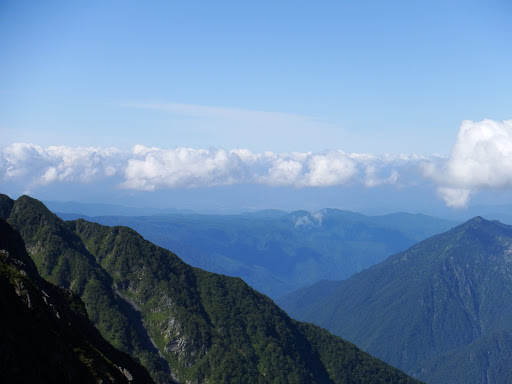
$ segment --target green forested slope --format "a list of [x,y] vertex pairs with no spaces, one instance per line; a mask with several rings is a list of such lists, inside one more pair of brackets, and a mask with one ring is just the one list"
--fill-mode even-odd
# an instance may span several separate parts
[[[138,313],[132,310],[112,289],[112,278],[96,261],[73,230],[75,226],[64,222],[49,211],[41,202],[25,196],[15,201],[6,220],[20,232],[26,244],[27,250],[34,261],[42,277],[58,286],[70,289],[82,298],[86,305],[89,316],[104,337],[120,350],[136,356],[158,380],[171,381],[167,362],[159,356],[158,351],[152,344]],[[4,207],[11,205],[8,198],[4,196],[0,203]]]
[[157,381],[165,382],[256,383],[376,383],[383,382],[406,383],[415,381],[399,371],[366,354],[352,345],[314,326],[299,323],[291,319],[268,298],[254,291],[240,279],[217,275],[193,268],[182,262],[176,255],[145,240],[131,229],[124,227],[107,227],[82,220],[63,222],[36,200],[23,196],[13,203],[4,195],[0,200],[0,210],[10,223],[22,233],[30,253],[44,277],[79,294],[86,305],[88,314],[101,333],[118,348],[131,354],[145,365]]
[[[485,377],[494,377],[490,382],[503,383],[509,380],[512,367],[510,337],[512,326],[512,227],[478,217],[443,234],[435,236],[389,258],[384,262],[339,283],[337,289],[326,297],[318,297],[302,292],[291,301],[281,302],[291,315],[318,324],[351,341],[372,354],[420,378],[433,383],[479,383]],[[302,308],[297,311],[297,302],[302,302]]]
[[91,383],[104,382],[129,383],[148,383],[152,381],[147,371],[127,355],[116,350],[104,340],[89,321],[85,308],[79,298],[70,292],[59,288],[43,280],[38,274],[35,266],[27,254],[21,236],[4,221],[0,219],[0,305],[2,312],[0,318],[0,383]]

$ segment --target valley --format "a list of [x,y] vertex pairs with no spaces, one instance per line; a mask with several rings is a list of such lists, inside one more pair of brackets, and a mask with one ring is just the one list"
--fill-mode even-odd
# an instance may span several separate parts
[[186,382],[243,383],[344,383],[351,382],[374,383],[416,383],[415,379],[362,351],[352,344],[316,326],[293,320],[267,297],[251,289],[242,279],[213,274],[187,265],[174,254],[149,242],[128,227],[108,227],[82,220],[64,222],[51,212],[40,202],[25,195],[15,201],[2,194],[0,198],[0,216],[21,235],[30,256],[42,277],[50,283],[73,292],[83,301],[88,317],[104,338],[119,350],[130,355],[147,369],[156,383]]
[[208,271],[241,278],[254,288],[275,300],[286,294],[324,279],[337,280],[344,279],[383,260],[389,255],[404,250],[419,241],[452,228],[457,222],[416,214],[399,213],[380,216],[367,216],[353,212],[334,209],[324,209],[313,213],[305,211],[288,212],[272,210],[233,215],[170,214],[147,216],[101,216],[89,217],[82,214],[58,213],[64,219],[76,219],[82,216],[89,221],[111,226],[120,225],[132,228],[152,242],[177,253],[188,264]]

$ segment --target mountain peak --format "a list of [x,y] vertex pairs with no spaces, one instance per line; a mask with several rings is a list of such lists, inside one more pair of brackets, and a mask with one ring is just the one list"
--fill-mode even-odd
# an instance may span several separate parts
[[504,235],[508,237],[512,237],[512,226],[504,224],[497,220],[487,220],[480,216],[477,216],[455,228],[455,230],[461,230],[468,233],[472,236],[476,233],[478,233],[478,237],[482,238],[484,235],[493,237],[497,236]]
[[504,225],[501,221],[497,220],[488,220],[484,218],[481,216],[476,216],[471,219],[467,221],[463,224],[461,225],[487,225],[491,224],[496,225]]
[[[512,226],[478,216],[444,233],[431,237],[340,283],[335,290],[316,290],[321,294],[327,293],[327,297],[320,298],[307,292],[301,293],[310,303],[302,301],[301,320],[311,321],[353,342],[372,354],[428,382],[445,383],[475,383],[484,382],[483,373],[483,366],[489,367],[489,374],[504,378],[510,377],[509,361],[505,361],[503,351],[490,342],[496,338],[509,344],[509,336],[495,335],[496,330],[512,333],[510,323],[512,316],[512,286],[510,277],[512,246]],[[462,361],[468,361],[468,366],[478,366],[478,372],[466,370]],[[479,354],[486,357],[479,359],[471,357]],[[492,351],[492,357],[481,351]]]

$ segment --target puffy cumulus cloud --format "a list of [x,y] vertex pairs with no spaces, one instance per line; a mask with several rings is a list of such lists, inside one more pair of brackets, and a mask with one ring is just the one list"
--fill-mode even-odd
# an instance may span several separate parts
[[342,151],[331,151],[321,154],[297,153],[273,155],[259,160],[265,160],[269,163],[267,172],[257,178],[260,183],[279,186],[292,186],[297,188],[308,187],[324,187],[361,183],[368,187],[374,187],[385,183],[396,184],[398,180],[398,171],[394,168],[410,165],[412,158],[405,162],[396,156],[378,156],[366,154],[347,154]]
[[270,152],[254,153],[246,149],[200,149],[184,148],[164,149],[137,145],[130,152],[112,148],[58,147],[41,147],[30,144],[13,144],[0,150],[0,178],[4,180],[16,180],[26,184],[27,188],[61,182],[71,182],[88,183],[103,179],[116,177],[116,181],[120,187],[125,189],[149,191],[168,188],[217,186],[246,183],[299,188],[308,187],[324,187],[357,184],[369,187],[374,187],[384,184],[404,184],[401,171],[417,167],[419,160],[413,156],[378,156],[366,154],[348,154],[338,150],[324,153],[276,153]]
[[347,184],[357,175],[357,163],[340,151],[333,151],[325,154],[293,153],[275,154],[271,152],[260,154],[254,154],[247,150],[240,149],[228,151],[219,149],[211,150],[186,148],[168,149],[149,148],[138,146],[133,151],[135,158],[129,159],[125,172],[125,181],[122,186],[129,189],[150,190],[168,187],[188,187],[222,185],[226,185],[238,183],[255,183],[273,186],[312,187],[321,187]]
[[330,152],[324,155],[312,155],[308,162],[308,173],[305,175],[304,184],[308,186],[328,186],[339,185],[347,183],[356,175],[357,171],[356,163],[341,151],[334,152]]
[[512,120],[500,122],[489,120],[484,120],[479,122],[465,121],[461,124],[457,137],[450,156],[427,162],[422,165],[423,174],[438,184],[438,193],[444,200],[448,206],[457,207],[463,207],[467,205],[471,195],[482,189],[507,188],[512,187]]
[[437,191],[439,196],[445,201],[447,206],[454,208],[458,208],[467,206],[472,192],[470,189],[458,188],[442,187],[438,187]]
[[370,154],[350,154],[350,158],[356,161],[361,169],[362,177],[362,183],[367,187],[371,188],[386,185],[395,185],[398,187],[403,187],[417,184],[420,181],[418,177],[418,169],[423,162],[431,160],[426,156],[404,154],[394,155],[386,154],[378,156]]
[[247,153],[234,151],[194,149],[186,148],[168,149],[148,148],[140,146],[136,146],[133,151],[134,158],[129,159],[124,174],[125,180],[122,184],[123,188],[141,190],[154,190],[158,188],[189,187],[235,184],[244,180],[244,161],[253,160]]
[[302,161],[283,157],[276,157],[275,159],[269,160],[270,164],[266,175],[259,177],[259,180],[264,184],[279,186],[284,186],[297,185],[303,176],[304,167]]
[[399,175],[396,169],[393,169],[388,177],[382,178],[377,175],[378,171],[377,167],[374,165],[370,165],[365,168],[365,177],[364,182],[365,186],[370,187],[375,187],[379,186],[383,184],[396,184],[398,180]]
[[112,148],[66,147],[58,146],[42,147],[31,144],[21,143],[15,143],[2,149],[0,153],[0,175],[4,180],[17,179],[25,180],[27,188],[39,185],[45,185],[56,182],[75,181],[86,183],[102,178],[115,176],[122,161],[122,154],[118,149]]
[[24,177],[30,172],[39,173],[44,170],[44,164],[49,162],[49,157],[41,147],[38,147],[31,144],[19,143],[15,143],[2,150],[1,162],[0,164],[4,178],[13,178]]
[[[349,184],[358,181],[361,177],[361,167],[371,167],[373,182],[365,184],[369,186],[376,186],[386,182],[396,182],[398,172],[394,171],[385,179],[377,179],[376,173],[381,167],[375,164],[382,160],[378,157],[364,158],[363,162],[356,156],[348,155],[341,151],[331,151],[323,154],[303,153],[287,153],[277,154],[270,152],[256,154],[244,149],[237,149],[228,151],[219,149],[211,150],[186,148],[166,149],[151,148],[136,146],[133,150],[134,158],[129,159],[124,174],[125,180],[122,184],[123,188],[142,190],[153,190],[163,188],[226,185],[240,183],[253,183],[274,186],[289,186],[297,188],[308,187],[323,187]],[[386,166],[391,162],[386,159]]]

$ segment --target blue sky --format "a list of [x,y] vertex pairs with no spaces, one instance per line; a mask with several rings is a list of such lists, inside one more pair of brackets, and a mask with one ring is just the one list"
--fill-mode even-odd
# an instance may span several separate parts
[[[423,186],[431,191],[431,199],[450,206],[466,206],[480,191],[499,191],[500,200],[512,182],[493,180],[489,172],[501,174],[508,169],[512,108],[512,22],[512,4],[504,0],[482,1],[410,1],[228,2],[0,1],[0,123],[2,159],[0,165],[3,187],[12,195],[27,192],[50,199],[66,198],[51,192],[66,186],[72,194],[87,187],[96,199],[129,194],[140,196],[138,203],[162,203],[142,195],[190,194],[191,188],[205,189],[205,195],[220,186],[234,194],[234,185],[258,185],[271,195],[287,187],[299,206],[306,187],[325,194],[325,188],[345,188],[340,193],[370,188],[377,193],[383,185],[409,190]],[[69,157],[76,147],[97,148],[79,156]],[[334,197],[325,204],[342,206]],[[272,197],[258,205],[272,205]],[[34,147],[12,147],[17,142]],[[183,169],[179,176],[171,167]],[[406,153],[408,161],[397,158]]]

